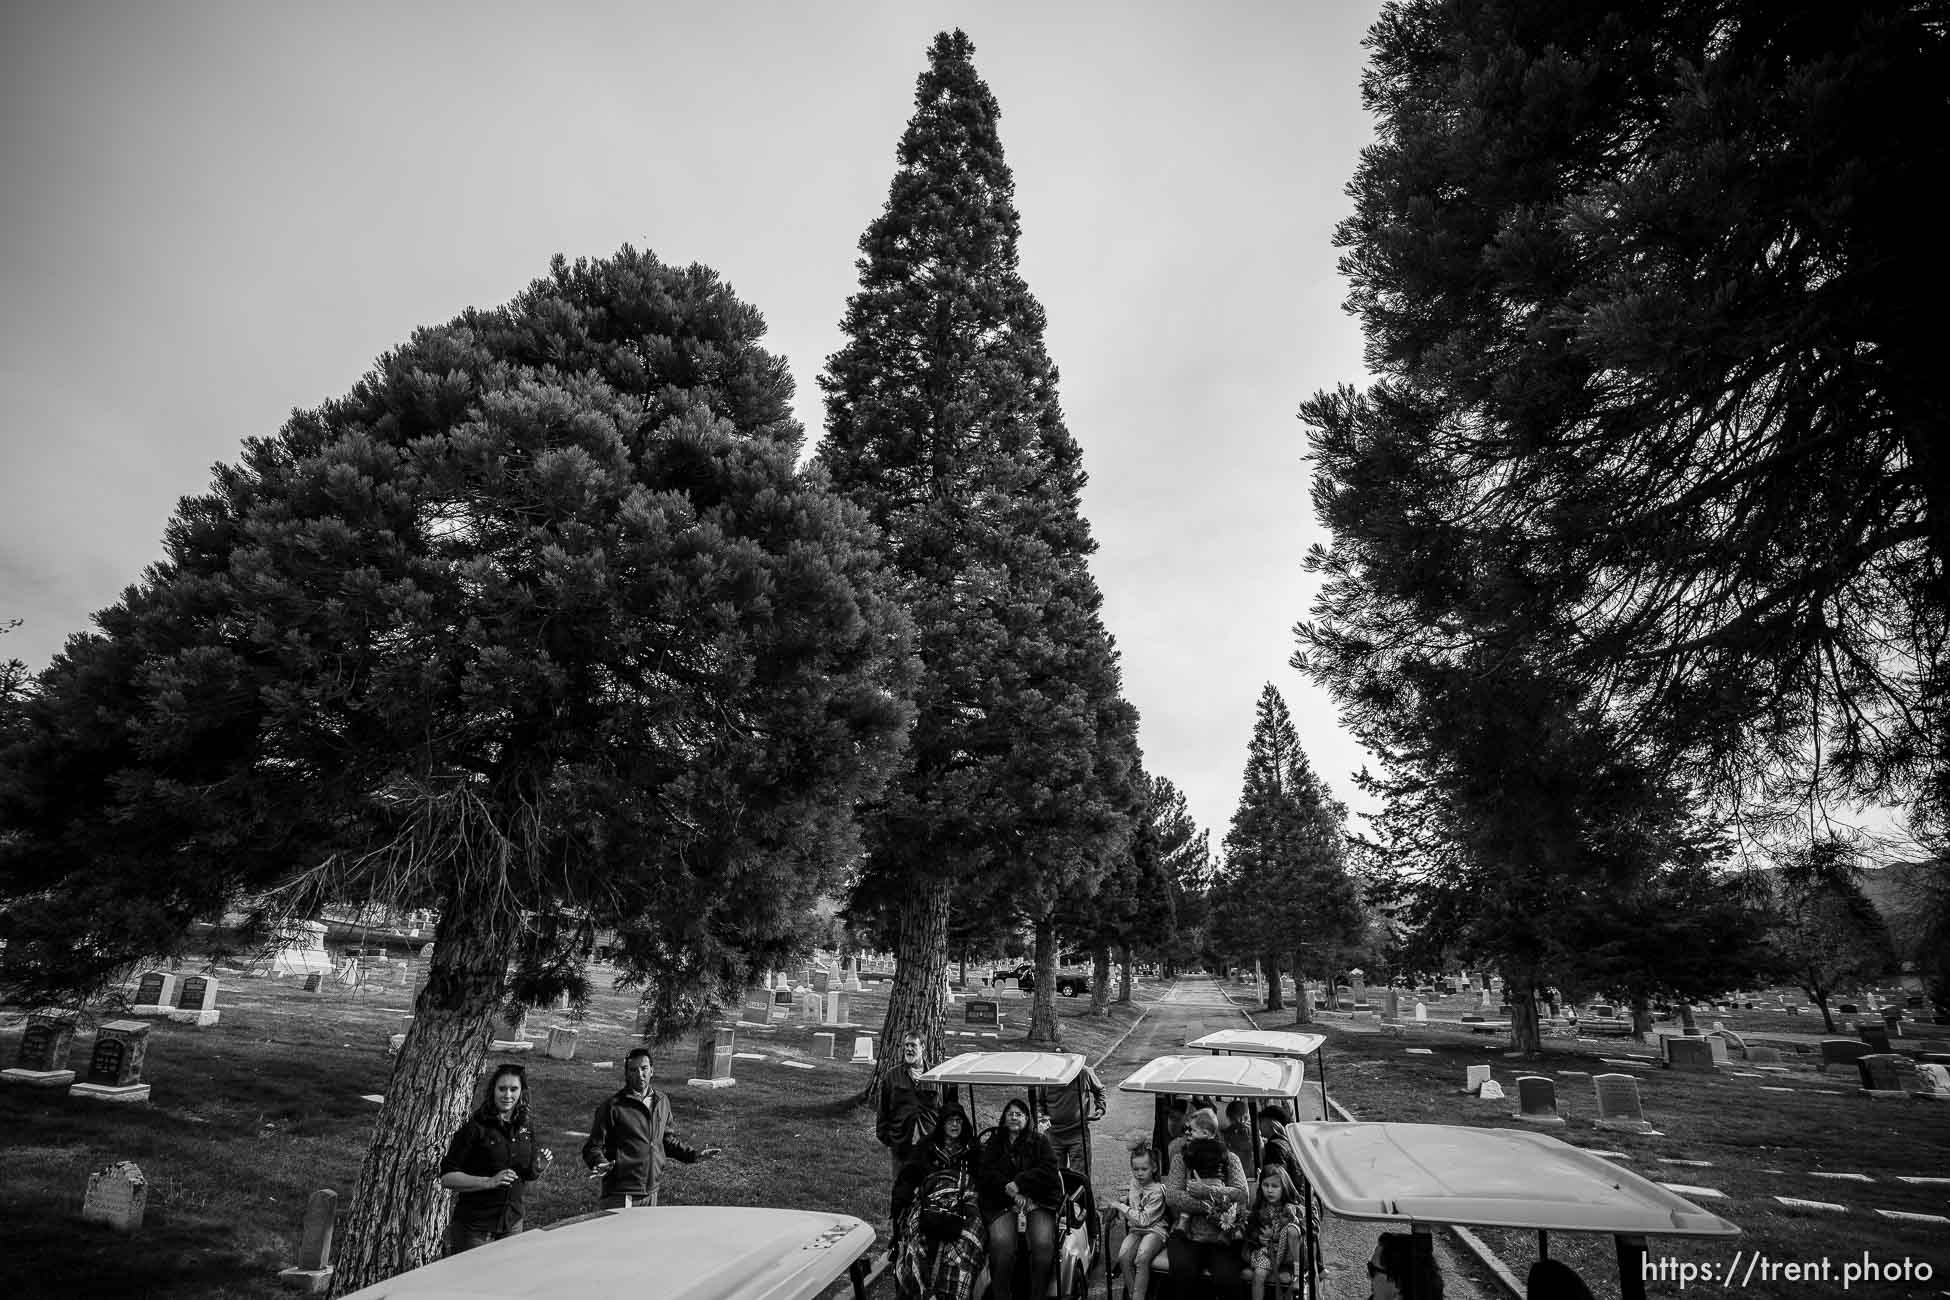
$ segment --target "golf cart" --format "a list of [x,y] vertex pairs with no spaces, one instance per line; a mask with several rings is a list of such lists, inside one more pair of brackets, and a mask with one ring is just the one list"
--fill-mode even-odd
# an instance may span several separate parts
[[827,1212],[751,1208],[668,1206],[654,1208],[603,1210],[497,1240],[350,1293],[342,1300],[450,1300],[461,1296],[545,1300],[815,1300],[844,1275],[851,1278],[855,1300],[864,1300],[867,1281],[866,1252],[875,1239],[873,1229],[855,1217]]
[[[986,1142],[1008,1100],[1019,1097],[1028,1104],[1033,1123],[1047,1114],[1047,1096],[1056,1089],[1075,1089],[1082,1126],[1082,1171],[1062,1170],[1063,1201],[1057,1227],[1058,1237],[1050,1294],[1069,1300],[1082,1300],[1089,1292],[1089,1273],[1101,1254],[1102,1225],[1095,1207],[1091,1179],[1090,1108],[1084,1057],[1078,1054],[1025,1051],[962,1053],[927,1070],[918,1081],[941,1090],[943,1102],[960,1100],[960,1091],[968,1091],[965,1103],[978,1144]],[[1029,1252],[1020,1251],[1017,1295],[1026,1293]],[[978,1107],[978,1097],[985,1093],[992,1106],[986,1124]],[[978,1297],[986,1292],[986,1265],[973,1290]]]
[[[1296,1115],[1306,1076],[1302,1062],[1293,1055],[1212,1055],[1166,1056],[1151,1060],[1119,1084],[1120,1091],[1154,1095],[1153,1146],[1161,1157],[1161,1178],[1169,1173],[1170,1114],[1181,1106],[1209,1100],[1222,1107],[1229,1100],[1242,1100],[1247,1104],[1251,1158],[1242,1162],[1249,1182],[1257,1178],[1259,1111],[1265,1104],[1277,1102]],[[1317,1296],[1318,1250],[1312,1199],[1304,1182],[1296,1188],[1302,1209],[1306,1256],[1305,1267],[1277,1280],[1275,1294],[1283,1299],[1297,1286],[1305,1297]],[[1168,1259],[1161,1252],[1151,1265],[1154,1280],[1170,1276]]]
[[1323,1211],[1347,1219],[1400,1223],[1412,1231],[1417,1251],[1431,1250],[1430,1230],[1438,1224],[1537,1231],[1540,1257],[1548,1257],[1550,1232],[1604,1232],[1614,1238],[1622,1300],[1644,1300],[1645,1240],[1651,1235],[1732,1237],[1741,1229],[1666,1188],[1600,1156],[1532,1131],[1427,1124],[1355,1123],[1289,1125],[1287,1137]]
[[[1203,1049],[1217,1055],[1247,1055],[1304,1059],[1312,1056],[1315,1083],[1303,1086],[1303,1093],[1311,1094],[1317,1087],[1320,1098],[1318,1107],[1310,1107],[1321,1121],[1329,1120],[1324,1070],[1324,1050],[1325,1036],[1320,1034],[1252,1029],[1240,1030],[1231,1029],[1212,1032],[1185,1045],[1190,1048]],[[1302,1115],[1297,1108],[1291,1118],[1296,1121],[1302,1120]],[[1312,1119],[1316,1116],[1310,1113],[1303,1118]]]

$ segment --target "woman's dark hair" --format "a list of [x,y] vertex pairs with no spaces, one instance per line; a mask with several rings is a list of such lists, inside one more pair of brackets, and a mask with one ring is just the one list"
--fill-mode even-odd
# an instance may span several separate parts
[[1186,1142],[1182,1149],[1187,1168],[1191,1174],[1204,1178],[1225,1178],[1227,1171],[1227,1160],[1228,1150],[1221,1140],[1214,1138],[1196,1138]]
[[1560,1260],[1545,1258],[1534,1262],[1528,1274],[1524,1300],[1593,1300],[1593,1294],[1587,1285],[1576,1272]]
[[1026,1101],[1020,1098],[1013,1097],[1004,1103],[998,1115],[997,1122],[989,1138],[988,1149],[995,1151],[1001,1151],[1007,1147],[1011,1139],[1005,1123],[1007,1114],[1012,1107],[1023,1112],[1025,1120],[1023,1132],[1025,1137],[1035,1131],[1033,1112]]
[[528,1124],[528,1093],[524,1066],[512,1063],[502,1063],[493,1070],[487,1082],[484,1097],[476,1113],[478,1119],[496,1119],[499,1113],[495,1101],[495,1091],[500,1080],[504,1077],[514,1077],[521,1085],[522,1091],[510,1119],[512,1126],[518,1129]]
[[1405,1300],[1442,1300],[1443,1288],[1441,1277],[1436,1267],[1432,1250],[1426,1245],[1418,1252],[1412,1233],[1384,1232],[1379,1235],[1376,1248],[1384,1272],[1395,1285]]

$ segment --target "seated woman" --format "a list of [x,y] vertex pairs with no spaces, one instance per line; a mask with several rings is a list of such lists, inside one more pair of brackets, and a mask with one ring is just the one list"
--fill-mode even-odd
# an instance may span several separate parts
[[971,1123],[959,1105],[952,1103],[940,1109],[931,1139],[914,1147],[901,1171],[899,1195],[905,1206],[902,1222],[896,1226],[897,1253],[894,1271],[895,1294],[901,1300],[969,1300],[986,1254],[986,1238],[972,1181],[975,1150]]
[[996,1300],[1016,1300],[1015,1271],[1024,1236],[1028,1246],[1028,1298],[1043,1300],[1055,1257],[1057,1212],[1063,1196],[1054,1147],[1046,1135],[1035,1131],[1026,1102],[1013,1098],[1003,1106],[999,1124],[980,1153],[976,1182],[981,1214],[987,1225],[991,1280]]
[[1370,1279],[1370,1300],[1443,1300],[1443,1282],[1427,1242],[1418,1250],[1412,1234],[1401,1232],[1383,1232],[1378,1236],[1375,1249],[1367,1265]]
[[1187,1121],[1181,1159],[1173,1162],[1166,1182],[1165,1203],[1177,1218],[1166,1244],[1174,1296],[1189,1299],[1233,1300],[1241,1291],[1242,1261],[1234,1228],[1250,1194],[1243,1166],[1220,1142],[1217,1114],[1208,1108],[1194,1111]]

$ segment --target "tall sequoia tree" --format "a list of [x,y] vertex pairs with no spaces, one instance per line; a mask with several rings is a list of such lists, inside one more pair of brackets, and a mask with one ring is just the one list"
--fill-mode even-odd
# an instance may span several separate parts
[[[1333,457],[1325,486],[1337,491],[1414,465],[1453,489],[1422,516],[1385,512],[1352,522],[1358,529],[1484,540],[1497,558],[1477,571],[1494,589],[1498,626],[1541,632],[1526,651],[1610,712],[1688,785],[1718,794],[1833,794],[1905,804],[1940,825],[1950,796],[1950,451],[1935,340],[1950,278],[1933,209],[1915,201],[1914,177],[1943,173],[1950,149],[1950,100],[1940,90],[1950,28],[1910,0],[1563,4],[1538,0],[1394,0],[1371,31],[1363,95],[1379,131],[1348,188],[1356,209],[1337,232],[1377,385],[1316,397],[1305,412]],[[1421,636],[1429,645],[1489,644],[1431,593]]]
[[[842,321],[847,339],[820,379],[829,407],[819,462],[880,527],[915,628],[923,673],[909,748],[884,800],[867,813],[867,860],[857,894],[892,902],[897,965],[884,1041],[918,1030],[937,1042],[951,890],[966,881],[1038,927],[1038,962],[1055,962],[1048,918],[1058,899],[1106,868],[1130,822],[1135,716],[1119,696],[1117,657],[1097,616],[1101,599],[1084,561],[1094,548],[1078,502],[1085,475],[1057,399],[1057,372],[1043,347],[1044,314],[1018,272],[1019,219],[997,131],[999,107],[972,65],[973,44],[958,30],[933,40],[885,208],[861,237],[860,282]],[[1031,1036],[1054,1037],[1048,979],[1040,982]]]
[[[1263,965],[1268,981],[1268,1010],[1281,1009],[1281,968],[1290,963],[1298,986],[1310,952],[1317,967],[1325,955],[1358,935],[1364,917],[1346,866],[1344,809],[1310,767],[1284,700],[1270,682],[1260,696],[1239,802],[1224,841],[1226,860],[1222,890],[1229,931]],[[1311,1007],[1304,995],[1297,997],[1297,1021],[1311,1021]]]
[[613,925],[645,937],[638,974],[669,985],[780,942],[792,912],[766,884],[784,863],[833,878],[848,837],[843,811],[884,781],[907,720],[906,620],[884,586],[871,527],[859,512],[794,466],[799,440],[784,363],[758,348],[764,321],[706,268],[676,269],[627,248],[611,260],[554,265],[507,308],[470,311],[385,355],[349,395],[293,417],[176,510],[161,560],[40,676],[28,735],[4,755],[7,839],[0,847],[0,893],[9,899],[5,977],[15,991],[85,993],[134,960],[180,949],[189,923],[252,896],[305,916],[334,900],[438,907],[431,965],[354,1193],[337,1260],[339,1285],[353,1289],[423,1263],[435,1253],[449,1205],[435,1178],[444,1142],[466,1113],[513,965],[576,926]]

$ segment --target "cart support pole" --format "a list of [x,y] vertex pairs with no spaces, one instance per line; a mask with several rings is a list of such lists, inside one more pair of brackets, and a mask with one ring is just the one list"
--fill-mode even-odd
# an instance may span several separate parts
[[1549,1258],[1549,1230],[1539,1229],[1537,1233],[1538,1247],[1538,1254],[1540,1259]]
[[1620,1289],[1622,1300],[1645,1300],[1646,1296],[1644,1273],[1644,1261],[1646,1257],[1646,1241],[1643,1236],[1620,1234],[1614,1237],[1618,1262]]

